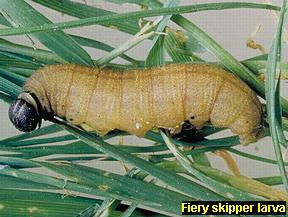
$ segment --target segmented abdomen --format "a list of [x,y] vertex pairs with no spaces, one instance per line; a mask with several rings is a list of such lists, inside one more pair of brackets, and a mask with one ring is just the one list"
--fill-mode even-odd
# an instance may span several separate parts
[[175,64],[149,69],[137,69],[124,72],[116,72],[69,64],[47,66],[37,71],[25,84],[24,90],[33,92],[38,98],[42,106],[48,111],[86,129],[92,129],[101,134],[105,134],[116,128],[140,136],[153,127],[176,128],[187,120],[200,129],[209,120],[215,127],[227,127],[240,136],[242,144],[248,143],[254,140],[260,124],[261,114],[260,102],[254,92],[243,82],[228,72],[214,66],[199,64]]

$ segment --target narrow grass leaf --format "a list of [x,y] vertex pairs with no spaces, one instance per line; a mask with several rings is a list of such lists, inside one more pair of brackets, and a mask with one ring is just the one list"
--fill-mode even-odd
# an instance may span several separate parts
[[4,102],[9,104],[10,103],[13,101],[13,98],[7,95],[0,92],[0,100],[2,100]]
[[[88,65],[94,65],[90,57],[85,50],[80,47],[73,39],[60,30],[56,31],[51,32],[41,33],[35,33],[31,35],[36,38],[43,44],[48,48],[54,52],[60,57],[68,62],[81,64]],[[43,25],[47,24],[49,25],[53,25],[52,22],[45,17],[24,1],[10,0],[1,0],[0,2],[1,12],[9,22],[15,23],[22,28],[29,28]],[[2,32],[2,28],[0,32]]]
[[0,187],[0,191],[3,190],[24,190],[28,192],[46,189],[47,191],[52,190],[56,190],[59,188],[56,188],[48,184],[39,183],[35,182],[32,180],[27,180],[12,176],[0,174],[0,180],[1,178]]
[[275,185],[279,185],[283,184],[282,177],[280,176],[273,176],[269,177],[264,177],[256,178],[254,179],[264,184],[271,186]]
[[12,82],[19,86],[22,86],[24,83],[26,79],[26,78],[13,72],[6,70],[2,68],[0,68],[0,76],[5,79],[7,79],[7,80]]
[[112,60],[114,59],[128,50],[132,48],[144,40],[154,35],[154,34],[153,30],[151,33],[151,29],[156,25],[153,22],[152,23],[148,23],[134,36],[119,46],[105,56],[97,60],[97,65],[101,67],[103,67]]
[[[142,199],[138,197],[134,197],[130,196],[127,190],[125,195],[119,193],[118,189],[110,189],[105,188],[105,183],[103,183],[101,179],[98,179],[98,182],[93,182],[94,187],[86,185],[82,185],[69,180],[65,179],[56,178],[41,174],[33,173],[15,169],[9,168],[5,168],[0,170],[0,174],[14,177],[17,176],[18,178],[42,184],[47,184],[55,187],[64,191],[63,193],[70,191],[82,193],[87,195],[91,195],[103,197],[114,197],[120,200],[124,200],[132,202],[139,202],[144,204],[148,206],[154,206],[155,208],[162,209],[158,202],[154,203],[147,201],[142,201]],[[117,181],[110,180],[117,186],[122,184]],[[183,195],[182,198],[187,200],[188,198]],[[177,212],[177,210],[172,210],[173,213]],[[128,186],[122,186],[127,188]],[[175,196],[178,193],[174,193]],[[125,193],[124,191],[120,193]],[[61,169],[60,167],[57,169]]]
[[35,59],[35,60],[42,61],[57,62],[62,63],[66,62],[64,60],[53,53],[45,50],[39,49],[37,49],[30,47],[18,44],[13,43],[9,41],[2,39],[0,39],[0,49],[3,51],[5,51],[17,53],[29,56]]
[[211,166],[210,162],[208,158],[205,154],[206,153],[199,153],[191,155],[192,158],[194,162],[198,163],[205,166],[211,167]]
[[142,5],[144,8],[144,6],[148,8],[154,8],[161,7],[162,5],[162,3],[160,1],[156,0],[145,1],[141,0],[107,0],[107,1],[117,4],[121,5],[129,3],[132,4]]
[[[54,31],[62,29],[75,28],[75,27],[91,25],[98,24],[106,24],[117,21],[123,20],[136,19],[146,17],[150,17],[163,15],[178,14],[196,12],[210,10],[220,10],[236,8],[254,8],[274,10],[279,10],[279,7],[271,5],[251,3],[239,3],[235,4],[227,3],[210,3],[208,4],[190,5],[186,6],[182,6],[167,8],[162,8],[143,11],[135,12],[131,12],[120,14],[107,15],[98,17],[92,17],[78,20],[74,21],[69,21],[60,23],[48,24],[44,24],[40,26],[31,27],[27,27],[9,28],[1,29],[0,36],[17,35],[39,32],[48,31]],[[4,1],[6,0],[1,0],[1,2]]]
[[46,126],[30,132],[28,133],[24,133],[11,137],[1,140],[0,139],[0,143],[2,143],[10,141],[17,141],[32,138],[40,136],[47,135],[62,131],[63,129],[56,124],[53,124]]
[[33,145],[44,144],[59,142],[74,140],[76,140],[75,136],[71,135],[63,135],[65,136],[60,136],[48,138],[38,139],[40,138],[34,139],[24,140],[20,141],[16,140],[17,141],[12,140],[6,141],[1,141],[0,143],[0,147],[21,147]]
[[[96,213],[93,217],[97,217],[109,213],[117,207],[121,202],[122,201],[117,200],[114,198],[108,198],[103,201],[103,202]],[[132,214],[135,209],[136,209],[139,204],[137,203],[132,203],[129,207],[125,212],[123,212],[121,216],[126,214],[129,210],[132,210],[128,213]],[[124,176],[131,177],[129,178],[134,178],[136,173],[137,173],[137,169],[132,168],[132,169],[127,172]],[[145,178],[141,179],[142,180]]]
[[[78,2],[67,0],[61,0],[61,2],[58,0],[31,0],[44,6],[60,12],[68,15],[80,18],[97,17],[110,15],[117,14],[114,12],[105,10],[100,7],[96,7],[90,6],[87,4],[85,4]],[[104,26],[121,31],[132,34],[133,35],[137,33],[140,29],[137,20],[115,20],[113,21],[103,25]]]
[[67,177],[77,183],[84,186],[88,186],[99,189],[105,192],[116,192],[113,194],[118,194],[117,199],[121,198],[133,202],[139,203],[147,206],[154,207],[158,209],[176,214],[180,212],[178,209],[181,200],[188,199],[188,197],[161,187],[157,186],[153,184],[119,175],[105,171],[93,168],[80,165],[67,164],[63,164],[41,163],[46,167],[54,171]]
[[[170,19],[172,15],[167,15],[162,17],[155,31],[156,33],[152,40],[152,44],[147,57],[145,65],[148,67],[158,66],[163,64],[165,62],[164,55],[164,51],[163,47],[164,43],[164,36],[162,35],[166,27],[166,26]],[[163,6],[163,8],[174,7],[178,5],[180,1],[181,0],[166,0]]]
[[187,62],[191,61],[191,58],[188,56],[180,53],[177,49],[184,49],[184,44],[181,42],[184,42],[178,39],[183,36],[185,39],[185,37],[182,32],[177,35],[177,34],[173,29],[167,28],[166,29],[166,33],[164,45],[168,53],[171,57],[173,61],[174,62],[178,63],[183,62]]
[[[239,155],[237,156],[242,156],[247,158],[250,159],[263,162],[264,163],[273,164],[277,165],[277,161],[272,159],[266,158],[260,156],[254,155],[247,153],[243,152],[233,148],[229,148],[228,150],[232,153]],[[285,165],[288,165],[288,163],[285,163]]]
[[0,50],[0,63],[2,66],[11,67],[11,66],[15,68],[21,68],[35,70],[42,66],[42,65],[35,62],[27,61],[23,61],[23,55],[21,55],[21,56],[15,53],[11,53],[3,51],[1,52]]
[[191,160],[185,156],[171,141],[162,131],[160,131],[163,138],[167,146],[177,159],[184,168],[190,173],[206,184],[216,192],[221,195],[230,200],[256,200],[258,199],[250,195],[245,192],[239,190],[226,184],[224,184],[213,179],[199,171],[193,166],[193,162],[189,161]]
[[16,190],[0,190],[0,195],[1,207],[0,214],[1,216],[10,217],[38,216],[69,217],[77,215],[80,211],[86,208],[92,204],[96,200],[88,199],[77,198],[70,196],[63,198],[62,199],[61,195],[45,192],[36,192]]
[[0,165],[6,165],[13,168],[26,168],[41,167],[37,163],[32,161],[19,158],[13,157],[8,157],[0,156]]
[[0,78],[0,91],[1,91],[7,94],[13,98],[13,100],[14,98],[15,100],[21,91],[21,87],[16,84],[9,81],[8,80],[1,77]]
[[[81,45],[85,47],[89,47],[98,49],[103,50],[109,52],[113,51],[115,48],[105,43],[98,41],[82,37],[75,35],[70,35],[73,39]],[[124,54],[121,54],[118,56],[129,62],[135,65],[138,65],[139,63],[140,62],[136,60],[129,56]]]
[[119,202],[120,201],[114,198],[107,198],[100,204],[102,205],[98,207],[97,212],[92,216],[94,217],[109,216],[114,209],[118,206],[121,201]]
[[169,172],[169,171],[161,169],[151,163],[144,160],[136,157],[109,144],[105,142],[101,139],[97,137],[94,137],[86,133],[82,132],[77,129],[75,129],[62,125],[62,127],[89,145],[100,151],[105,153],[110,156],[124,162],[125,163],[130,164],[148,173],[174,188],[185,193],[190,196],[196,199],[205,200],[222,200],[224,199],[213,192],[201,186],[182,177]]
[[[266,88],[265,95],[266,95],[267,111],[269,123],[270,132],[272,137],[276,158],[278,162],[278,166],[282,179],[284,185],[287,192],[288,192],[288,179],[282,155],[280,146],[283,141],[280,137],[283,135],[283,131],[281,125],[281,112],[279,107],[280,105],[278,101],[280,97],[279,92],[279,88],[278,84],[275,84],[275,78],[277,63],[278,60],[281,60],[281,46],[282,30],[284,22],[287,1],[283,0],[282,7],[279,19],[276,35],[271,47],[268,57],[268,63],[266,73],[266,77],[265,84]],[[286,146],[286,139],[285,144]]]
[[162,65],[165,63],[164,54],[164,40],[165,36],[164,35],[160,35],[157,39],[157,40],[152,48],[149,53],[145,62],[145,66],[148,67],[154,67]]

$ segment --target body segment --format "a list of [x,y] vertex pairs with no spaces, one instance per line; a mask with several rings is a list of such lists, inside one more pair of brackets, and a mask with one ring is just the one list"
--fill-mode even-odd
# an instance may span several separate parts
[[23,87],[23,91],[33,93],[39,101],[43,109],[47,112],[65,119],[74,124],[81,126],[85,129],[92,129],[101,134],[105,134],[110,131],[117,128],[142,137],[150,128],[157,127],[172,129],[179,127],[184,121],[188,121],[197,128],[202,128],[204,124],[209,121],[216,127],[227,127],[240,136],[241,143],[245,144],[255,140],[260,125],[261,115],[261,105],[255,93],[242,81],[226,71],[217,67],[201,64],[172,64],[150,69],[139,69],[117,72],[106,69],[99,69],[70,64],[45,66],[31,76]]

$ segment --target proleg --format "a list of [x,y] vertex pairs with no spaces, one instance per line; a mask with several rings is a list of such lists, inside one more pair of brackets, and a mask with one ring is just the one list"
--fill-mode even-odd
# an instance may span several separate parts
[[[9,116],[14,125],[20,130],[29,131],[34,130],[42,118],[47,119],[57,116],[85,129],[103,135],[114,129],[122,130],[141,137],[150,129],[154,127],[169,129],[179,129],[184,122],[189,122],[198,129],[202,128],[207,121],[216,127],[226,127],[239,136],[241,144],[246,144],[256,141],[261,126],[261,104],[256,94],[241,80],[229,72],[213,65],[199,64],[173,64],[147,69],[133,69],[122,72],[118,72],[107,69],[101,69],[69,64],[61,65],[48,65],[36,71],[26,82],[16,104],[12,104],[9,110]],[[20,102],[25,103],[26,107],[21,113],[17,113]],[[28,112],[27,108],[34,108],[35,119],[36,125],[31,118],[31,111]],[[20,118],[30,123],[30,127],[23,127],[23,121],[19,122]]]

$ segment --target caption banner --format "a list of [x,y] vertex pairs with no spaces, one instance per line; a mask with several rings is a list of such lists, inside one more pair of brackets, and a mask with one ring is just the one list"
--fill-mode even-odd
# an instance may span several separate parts
[[286,215],[286,201],[226,201],[228,202],[222,201],[183,201],[181,207],[182,215]]

